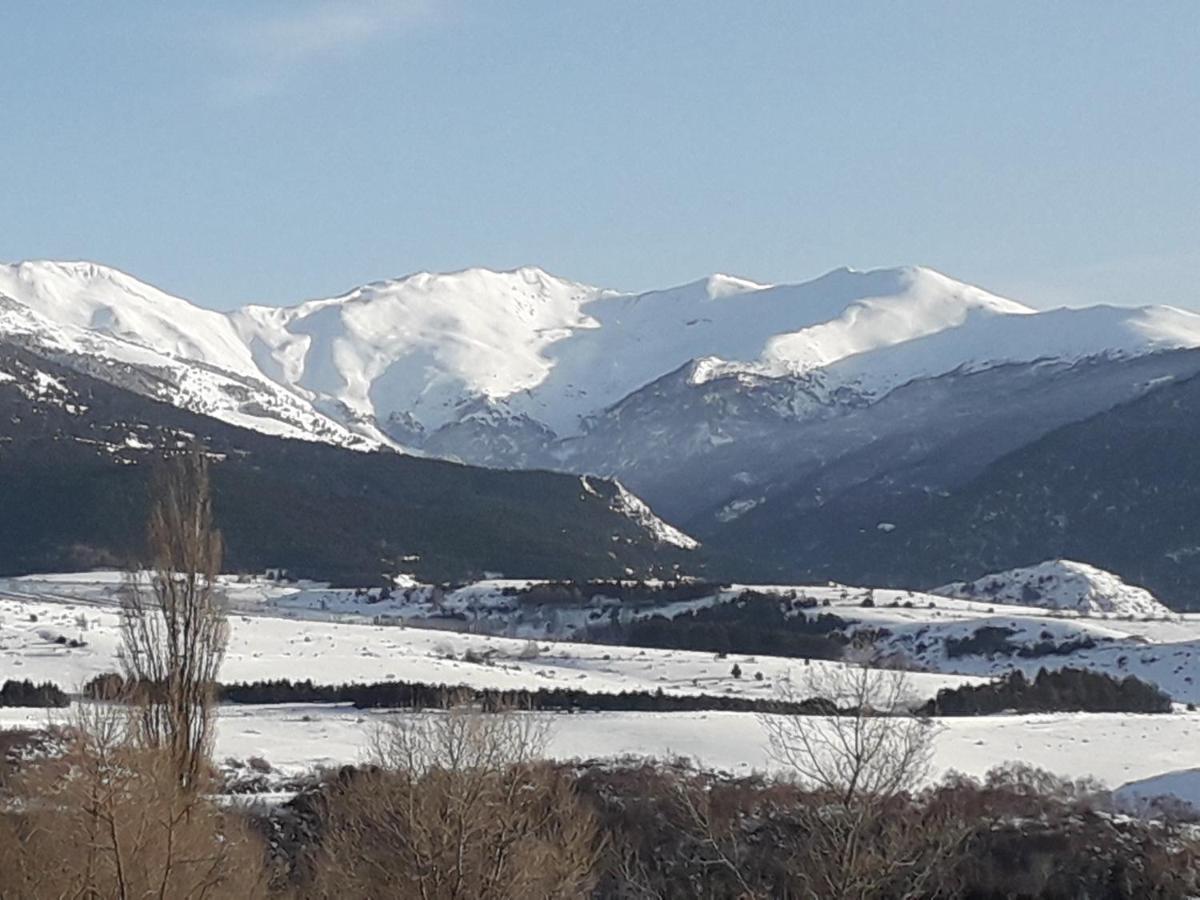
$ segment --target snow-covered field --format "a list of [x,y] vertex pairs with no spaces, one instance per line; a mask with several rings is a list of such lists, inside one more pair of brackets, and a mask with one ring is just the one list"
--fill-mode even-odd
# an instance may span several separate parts
[[[1169,715],[1098,714],[1059,714],[949,718],[935,721],[933,780],[952,770],[978,776],[1007,761],[1022,762],[1073,778],[1092,777],[1113,788],[1145,780],[1121,792],[1131,799],[1178,792],[1185,798],[1200,800],[1200,775],[1176,771],[1195,762],[1191,750],[1200,743],[1200,713],[1177,712]],[[549,755],[563,760],[629,757],[689,758],[702,767],[742,775],[773,770],[766,734],[756,714],[717,711],[676,713],[602,712],[548,715],[553,719]],[[216,758],[264,758],[282,775],[298,775],[316,766],[331,766],[362,761],[366,739],[381,720],[394,715],[437,715],[356,710],[343,705],[303,704],[258,706],[225,706],[220,713]],[[68,718],[63,711],[0,708],[0,728],[36,727]]]
[[[329,612],[305,610],[317,618],[293,617],[297,611],[269,603],[277,593],[289,590],[266,582],[243,584],[227,584],[231,606],[229,643],[220,678],[226,682],[288,678],[325,684],[394,680],[501,689],[569,688],[602,693],[661,690],[667,694],[703,694],[770,698],[777,695],[780,680],[803,667],[798,660],[733,653],[722,659],[711,653],[513,638],[398,625],[373,625],[362,616],[340,615],[345,621],[328,621]],[[69,576],[0,580],[0,677],[50,681],[74,690],[99,673],[118,671],[120,575],[105,573],[82,581]],[[914,673],[911,682],[915,701],[970,679],[936,673]],[[80,648],[56,642],[59,637],[86,643]],[[812,661],[812,669],[839,665]],[[731,674],[737,664],[741,677]]]
[[[231,638],[221,680],[310,679],[318,683],[391,680],[501,688],[571,688],[607,693],[635,690],[766,698],[775,696],[784,678],[843,664],[766,657],[587,644],[545,637],[571,635],[600,615],[625,620],[654,613],[671,616],[718,603],[735,602],[745,587],[733,585],[712,596],[654,607],[622,605],[599,598],[552,609],[518,605],[512,593],[530,583],[494,581],[446,592],[414,584],[398,586],[390,599],[317,585],[225,578],[222,583],[231,611]],[[817,601],[807,614],[833,613],[861,628],[887,629],[873,650],[879,657],[922,668],[911,675],[913,700],[931,697],[937,690],[1012,669],[1080,665],[1154,680],[1180,704],[1200,700],[1200,685],[1193,685],[1194,657],[1200,648],[1200,616],[1131,617],[1118,603],[1104,614],[1084,616],[1052,596],[1038,607],[900,591],[840,587],[755,586],[758,594]],[[1007,760],[1018,760],[1073,777],[1092,776],[1114,786],[1141,780],[1124,793],[1134,799],[1162,790],[1196,791],[1197,777],[1183,771],[1195,765],[1190,749],[1200,744],[1200,716],[1179,706],[1170,715],[1066,714],[945,719],[936,723],[935,775],[953,769],[977,775]],[[94,675],[118,669],[120,573],[0,578],[0,679],[50,680],[72,690]],[[685,755],[708,767],[742,773],[770,768],[765,737],[756,715],[725,712],[659,713],[557,714],[551,753],[560,758]],[[326,704],[223,707],[217,748],[219,757],[263,756],[284,773],[359,760],[366,733],[382,714]],[[1005,653],[950,655],[946,640],[969,638],[981,627],[1006,628],[1015,647],[1088,641],[1092,644],[1034,658]],[[43,724],[45,710],[2,709],[0,727]],[[77,648],[58,642],[59,638],[84,642]]]

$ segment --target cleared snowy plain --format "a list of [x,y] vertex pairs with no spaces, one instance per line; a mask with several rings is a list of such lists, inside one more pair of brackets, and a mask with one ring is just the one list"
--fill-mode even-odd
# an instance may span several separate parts
[[[1180,711],[1167,715],[1089,714],[1007,715],[936,720],[932,778],[953,770],[977,776],[1007,761],[1025,762],[1071,778],[1092,777],[1111,787],[1147,780],[1136,793],[1150,796],[1175,793],[1200,800],[1200,776],[1180,769],[1193,762],[1192,749],[1200,743],[1200,714]],[[772,770],[767,738],[756,714],[723,712],[654,713],[597,713],[549,714],[553,721],[549,754],[563,760],[631,757],[689,758],[703,767],[741,775]],[[217,759],[262,757],[283,775],[298,775],[316,766],[333,766],[361,761],[366,741],[380,720],[392,715],[435,715],[356,710],[342,705],[298,704],[261,706],[225,706],[221,711],[216,752]],[[65,711],[0,708],[0,728],[35,727],[67,719]]]
[[[226,682],[288,678],[325,684],[394,680],[488,688],[569,688],[602,693],[661,690],[668,694],[704,694],[771,698],[777,694],[780,680],[803,665],[797,660],[740,654],[719,658],[712,653],[552,641],[459,632],[422,626],[433,623],[414,617],[415,626],[370,624],[372,619],[387,612],[386,604],[362,604],[352,613],[354,593],[310,586],[300,589],[263,582],[241,584],[231,580],[225,584],[231,605],[229,645],[220,678]],[[96,674],[118,670],[120,574],[102,573],[91,579],[63,576],[0,580],[0,677],[53,681],[67,689],[77,689]],[[969,679],[933,672],[912,675],[914,701]],[[344,611],[321,610],[318,599],[343,601]],[[59,637],[84,641],[86,646],[75,648],[56,642]],[[316,605],[296,605],[300,596]],[[814,661],[815,668],[839,665]],[[737,664],[742,677],[731,674]]]
[[[782,681],[840,663],[575,643],[565,639],[590,622],[612,615],[612,603],[596,599],[572,608],[520,607],[512,594],[529,583],[490,581],[445,594],[417,584],[396,590],[390,599],[317,585],[227,578],[223,584],[231,610],[231,639],[222,677],[226,682],[277,678],[310,679],[318,683],[391,680],[501,688],[572,688],[605,693],[633,691],[754,697],[775,697]],[[914,700],[1017,667],[1034,672],[1040,667],[1083,666],[1155,680],[1180,704],[1168,715],[1095,714],[1009,715],[943,719],[935,723],[935,776],[952,769],[978,775],[1007,760],[1023,761],[1071,777],[1092,776],[1112,786],[1148,779],[1143,791],[1191,792],[1197,779],[1182,771],[1196,764],[1189,749],[1200,744],[1200,715],[1181,706],[1200,699],[1192,674],[1200,642],[1200,616],[1182,616],[1142,605],[1146,618],[1131,617],[1119,603],[1097,616],[1056,608],[1067,602],[1061,593],[1045,600],[1047,608],[917,593],[840,587],[755,586],[756,592],[817,601],[808,614],[831,613],[862,626],[888,630],[873,650],[879,657],[920,669],[910,676]],[[93,675],[118,669],[120,573],[0,579],[0,680],[27,678],[77,688]],[[550,752],[558,758],[686,755],[706,767],[742,774],[770,769],[766,739],[756,715],[730,712],[650,713],[558,713]],[[262,756],[283,773],[357,761],[371,727],[386,713],[333,705],[224,706],[216,751],[221,758]],[[1033,658],[1010,654],[950,655],[945,640],[968,638],[981,627],[1004,628],[1018,647],[1090,640],[1071,652]],[[650,607],[625,607],[617,612],[622,620],[656,613],[671,616],[736,598],[745,588],[733,585],[709,597]],[[2,709],[0,728],[44,724],[49,717],[45,710]],[[75,649],[57,642],[59,636],[86,642]]]

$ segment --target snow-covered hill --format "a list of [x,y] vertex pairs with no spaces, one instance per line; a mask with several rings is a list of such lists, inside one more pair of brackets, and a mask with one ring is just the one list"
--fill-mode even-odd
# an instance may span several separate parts
[[[386,597],[377,590],[334,589],[314,582],[287,583],[229,577],[221,585],[232,608],[248,615],[313,622],[410,624],[513,639],[556,641],[587,640],[591,628],[658,617],[669,619],[710,611],[752,622],[776,604],[791,618],[832,614],[857,657],[918,672],[989,678],[1019,669],[1032,677],[1042,668],[1082,667],[1121,677],[1132,675],[1159,686],[1178,703],[1200,702],[1200,682],[1193,676],[1200,659],[1200,616],[1157,613],[1119,615],[1001,600],[986,595],[960,598],[904,590],[833,585],[725,585],[678,598],[648,590],[620,599],[604,584],[589,586],[521,579],[490,579],[448,589],[406,578]],[[116,605],[121,573],[84,573],[69,575],[36,575],[0,580],[0,626],[5,611],[15,614],[29,600],[110,607]],[[601,658],[608,650],[592,650],[571,652]],[[1101,581],[1115,577],[1095,569],[1093,577]],[[0,652],[6,643],[0,627]]]
[[[0,266],[0,293],[12,298],[37,325],[14,323],[12,310],[0,325],[0,338],[39,331],[45,343],[59,350],[170,370],[188,366],[219,374],[270,400],[258,421],[283,418],[277,406],[301,405],[314,423],[330,421],[373,440],[388,432],[399,445],[418,446],[440,429],[471,423],[510,430],[519,426],[547,441],[579,434],[594,416],[684,365],[692,387],[725,377],[800,378],[817,403],[871,400],[910,380],[1007,362],[1140,354],[1159,349],[1200,346],[1200,316],[1168,308],[1061,310],[1043,313],[921,267],[860,272],[841,268],[806,284],[766,286],[721,274],[668,290],[633,295],[579,284],[529,266],[504,273],[475,268],[448,274],[420,273],[284,308],[251,306],[225,314],[197,307],[115,270],[91,263],[39,261]],[[231,410],[187,385],[193,376],[177,374],[178,402],[222,415]]]
[[1145,589],[1127,584],[1114,574],[1084,563],[1068,560],[1049,560],[1037,565],[990,574],[971,582],[958,582],[946,585],[932,592],[940,595],[1054,609],[1071,610],[1087,615],[1129,616],[1139,618],[1169,617],[1170,611]]

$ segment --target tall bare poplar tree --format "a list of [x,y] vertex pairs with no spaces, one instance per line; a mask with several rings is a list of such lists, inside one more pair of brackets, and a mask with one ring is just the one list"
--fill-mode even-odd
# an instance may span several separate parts
[[122,614],[123,662],[126,679],[139,693],[136,722],[139,738],[149,748],[165,751],[184,790],[198,790],[212,746],[216,681],[227,643],[227,621],[215,587],[222,556],[222,542],[213,520],[207,459],[198,448],[167,460],[155,471],[148,528],[149,584],[136,573],[131,577]]

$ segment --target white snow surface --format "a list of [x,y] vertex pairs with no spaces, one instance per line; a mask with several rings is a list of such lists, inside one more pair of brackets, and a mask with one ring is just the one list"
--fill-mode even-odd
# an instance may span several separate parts
[[[911,267],[860,272],[842,268],[804,284],[767,286],[721,274],[674,288],[633,295],[576,283],[531,266],[503,272],[476,268],[448,274],[419,273],[288,307],[248,306],[226,314],[203,309],[109,268],[92,263],[39,261],[0,266],[0,290],[79,345],[82,333],[107,340],[90,348],[123,359],[140,352],[198,364],[229,377],[269,382],[316,415],[372,440],[384,440],[377,425],[394,418],[428,430],[487,411],[531,418],[564,437],[578,432],[584,420],[660,377],[689,365],[693,383],[727,375],[811,375],[816,389],[852,389],[869,399],[911,379],[1006,362],[1128,355],[1200,345],[1200,315],[1167,307],[1106,307],[1040,312],[925,268]],[[0,315],[0,338],[13,327]]]
[[[112,270],[85,264],[24,264],[0,267],[0,340],[9,340],[59,363],[119,383],[120,374],[108,374],[118,364],[127,364],[153,376],[159,382],[154,398],[237,425],[280,436],[327,442],[360,449],[379,447],[382,436],[368,427],[352,430],[317,410],[309,400],[270,380],[242,360],[231,329],[210,328],[225,317],[164,294]],[[81,365],[82,359],[94,363],[89,368]]]
[[1157,601],[1149,591],[1126,583],[1114,574],[1081,562],[1060,559],[1045,561],[1037,565],[987,575],[972,582],[957,582],[935,589],[932,593],[953,597],[995,601],[1001,603],[1070,610],[1086,614],[1106,614],[1144,618],[1170,616],[1170,610]]
[[[941,687],[1019,670],[1033,676],[1041,668],[1083,667],[1122,677],[1130,674],[1159,686],[1178,703],[1200,703],[1200,615],[1117,616],[940,596],[910,591],[839,586],[735,585],[689,600],[625,602],[599,594],[571,603],[523,598],[520,592],[540,581],[492,579],[448,591],[406,580],[385,600],[377,592],[337,589],[311,582],[290,583],[223,577],[221,587],[231,609],[232,638],[223,678],[310,677],[317,681],[409,680],[513,687],[534,672],[538,684],[584,687],[597,691],[637,689],[690,693],[733,692],[767,697],[795,661],[734,655],[719,661],[711,654],[572,643],[588,626],[655,616],[670,618],[713,605],[739,602],[747,589],[793,606],[803,600],[813,605],[791,614],[834,614],[849,623],[847,632],[887,630],[875,641],[869,658],[915,670],[924,697]],[[114,666],[121,572],[99,572],[0,579],[0,661],[25,677],[55,680],[70,688]],[[974,636],[982,628],[1005,630],[1009,652],[952,653],[952,644]],[[86,638],[89,646],[73,650],[53,643],[56,635]],[[91,624],[81,636],[75,622],[81,612]],[[729,676],[735,660],[745,673],[740,680]],[[490,662],[467,662],[467,651]],[[542,648],[529,659],[529,641]]]
[[[502,689],[570,688],[602,693],[661,690],[668,694],[714,694],[768,698],[776,695],[782,679],[801,664],[794,660],[738,653],[720,659],[713,653],[553,641],[446,630],[460,624],[427,608],[424,616],[386,617],[387,605],[367,602],[352,591],[309,585],[299,590],[266,581],[242,582],[226,577],[221,586],[231,610],[229,643],[220,676],[226,682],[282,678],[328,684],[393,680]],[[35,576],[0,580],[0,681],[11,678],[51,681],[74,691],[95,675],[119,670],[121,573],[110,572],[86,576]],[[913,701],[931,698],[939,689],[978,679],[923,672],[912,677]],[[524,582],[495,582],[462,591],[458,598],[439,604],[440,611],[453,612],[473,594],[499,599],[497,588]],[[57,643],[59,636],[86,642],[81,648]],[[842,664],[813,661],[818,669]],[[735,663],[742,669],[740,678],[731,674]],[[390,624],[373,624],[385,617]]]
[[[1165,715],[1085,714],[1002,715],[935,719],[930,781],[954,771],[978,777],[1006,762],[1021,762],[1073,778],[1093,778],[1109,786],[1141,781],[1155,794],[1179,792],[1184,799],[1195,798],[1196,773],[1174,774],[1200,738],[1200,714],[1179,711]],[[742,775],[774,771],[764,726],[755,713],[712,711],[676,713],[600,712],[553,715],[548,756],[555,759],[688,758],[704,768]],[[227,705],[220,708],[215,753],[216,759],[262,757],[283,775],[301,775],[316,766],[333,766],[364,761],[371,732],[381,721],[396,715],[415,715],[329,704],[295,704],[287,705]],[[0,707],[0,728],[35,728],[68,720],[69,711]],[[1137,787],[1117,791],[1118,799],[1137,797]]]
[[[321,585],[226,576],[220,586],[230,607],[231,639],[221,677],[226,681],[289,678],[328,683],[390,679],[503,688],[565,687],[601,692],[662,689],[664,693],[773,697],[786,678],[845,664],[736,654],[720,659],[715,654],[578,643],[558,639],[616,608],[622,619],[655,614],[671,616],[738,597],[746,586],[734,585],[708,598],[627,608],[603,598],[573,608],[555,602],[520,613],[513,592],[537,582],[493,579],[446,593],[405,578],[391,598]],[[911,699],[921,701],[940,690],[1013,669],[1078,665],[1153,680],[1180,702],[1200,700],[1200,686],[1191,684],[1200,648],[1200,616],[1130,618],[906,592],[841,586],[756,586],[758,594],[817,601],[807,614],[830,612],[864,627],[887,629],[890,633],[877,648],[881,663],[891,656],[923,670],[911,674]],[[1004,761],[1018,760],[1074,777],[1090,776],[1122,787],[1117,796],[1131,808],[1158,809],[1146,799],[1165,793],[1194,803],[1200,791],[1200,775],[1183,769],[1200,735],[1200,715],[1177,706],[1173,713],[1153,716],[1081,713],[939,719],[935,725],[934,778],[952,769],[978,776]],[[119,598],[124,576],[116,571],[0,579],[0,679],[52,680],[70,690],[99,673],[118,669]],[[772,769],[765,735],[757,715],[725,712],[623,713],[556,715],[549,755],[561,759],[684,755],[709,768],[744,774]],[[370,728],[389,713],[321,703],[274,706],[223,706],[219,716],[217,758],[263,756],[284,773],[360,760]],[[1019,643],[1092,637],[1094,647],[1036,659],[1002,656],[950,658],[943,650],[946,637],[967,637],[982,625],[1011,627]],[[37,726],[67,711],[0,709],[0,728]],[[85,646],[72,648],[57,642],[59,637],[83,639]]]

